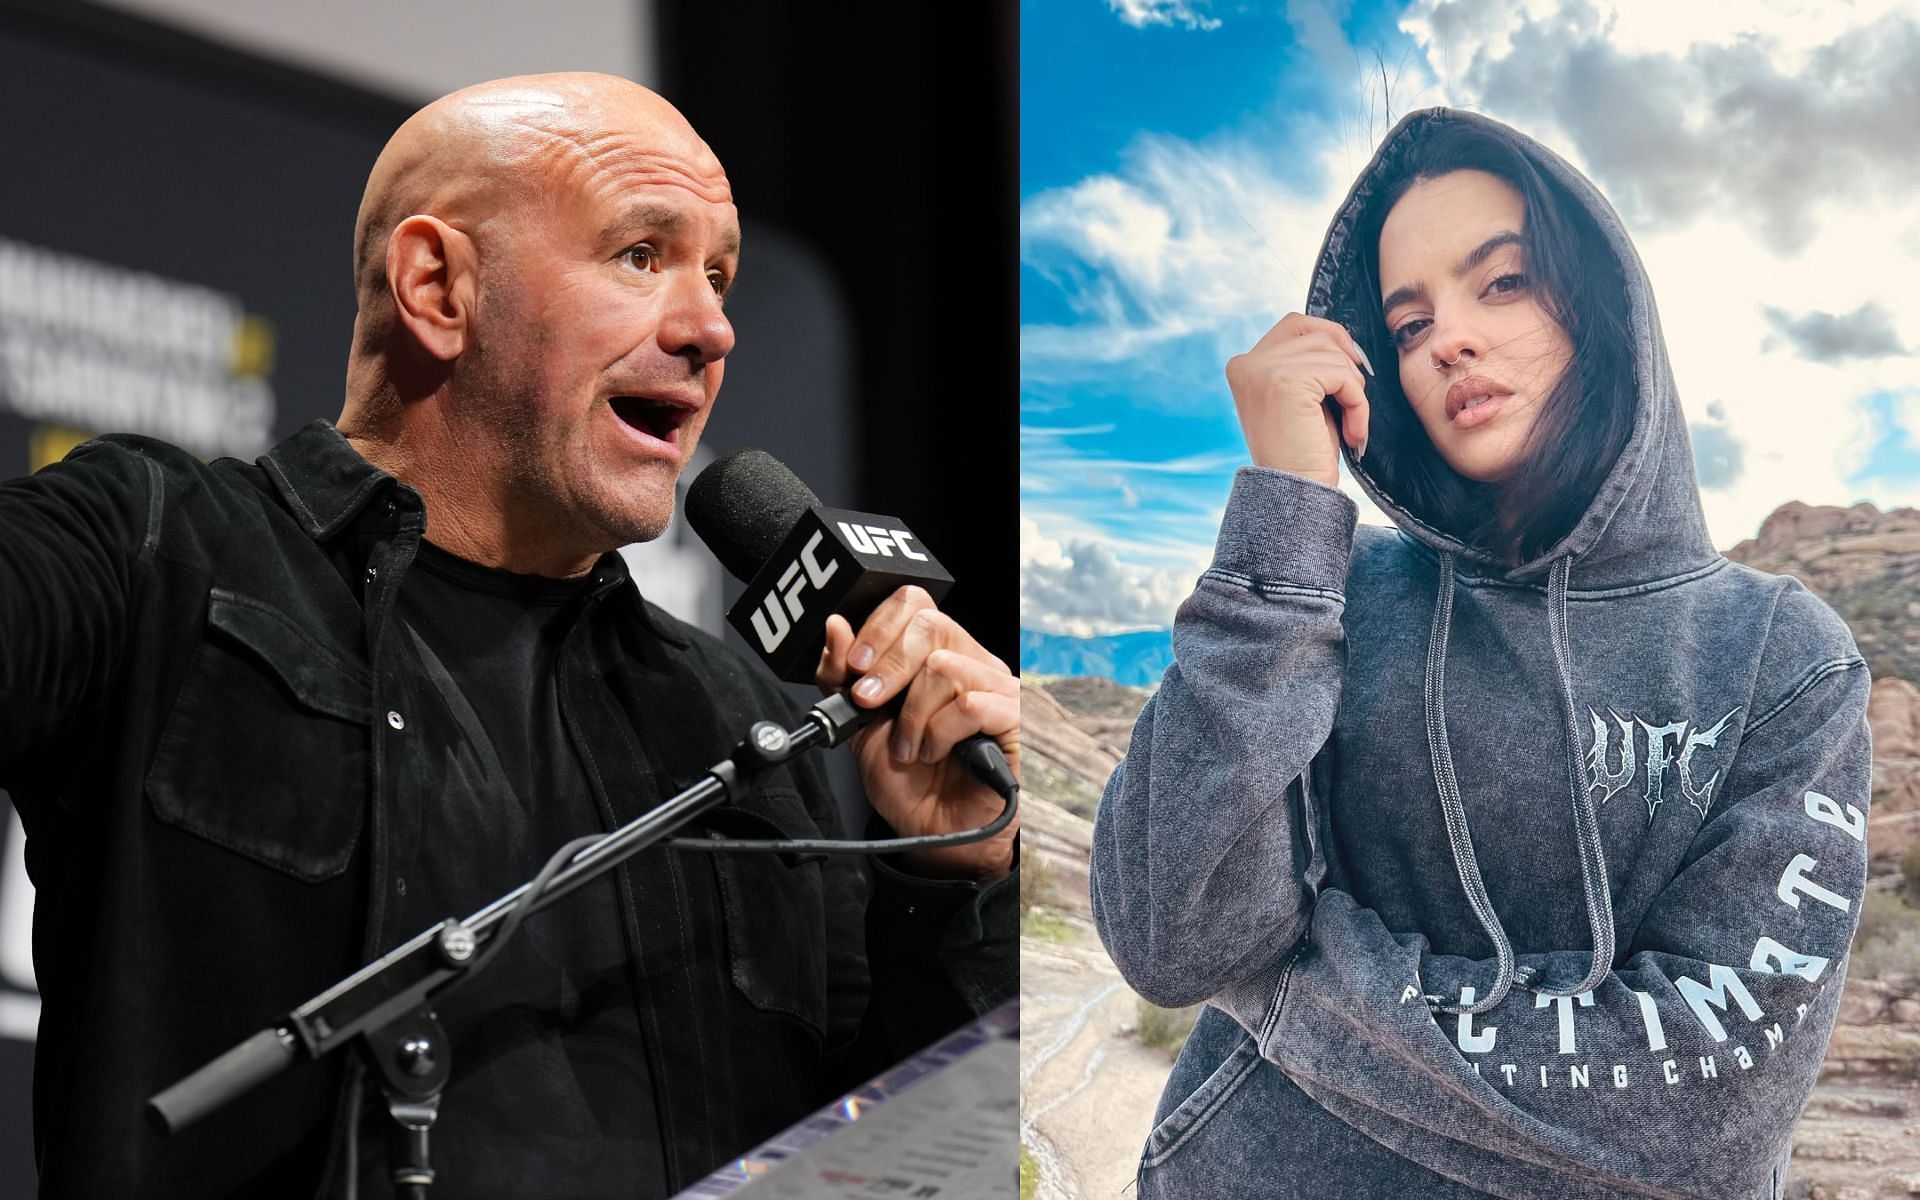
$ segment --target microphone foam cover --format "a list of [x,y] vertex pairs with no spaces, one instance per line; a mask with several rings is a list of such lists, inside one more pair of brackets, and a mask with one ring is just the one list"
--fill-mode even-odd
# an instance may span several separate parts
[[748,448],[725,454],[702,471],[689,487],[684,513],[691,527],[731,575],[749,583],[777,550],[808,508],[820,505],[818,497],[788,467],[763,450]]

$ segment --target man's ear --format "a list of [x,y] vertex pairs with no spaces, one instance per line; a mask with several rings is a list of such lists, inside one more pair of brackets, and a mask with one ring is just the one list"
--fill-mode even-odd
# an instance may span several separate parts
[[389,238],[387,250],[387,278],[399,321],[424,351],[435,358],[450,363],[464,352],[477,284],[477,255],[471,238],[436,217],[415,214],[400,222]]

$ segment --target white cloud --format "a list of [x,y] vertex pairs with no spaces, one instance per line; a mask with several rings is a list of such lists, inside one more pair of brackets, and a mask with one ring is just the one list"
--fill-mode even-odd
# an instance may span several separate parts
[[1049,568],[1059,568],[1069,564],[1064,548],[1060,542],[1042,533],[1039,523],[1029,516],[1023,514],[1020,521],[1020,562],[1023,567],[1032,565]]
[[1124,23],[1135,28],[1143,28],[1154,25],[1183,27],[1188,29],[1209,30],[1218,29],[1222,23],[1219,19],[1205,15],[1202,10],[1210,6],[1207,0],[1108,0],[1110,9],[1116,13]]
[[[1022,206],[1021,225],[1022,260],[1055,284],[1080,320],[1073,324],[1022,328],[1022,371],[1030,380],[1088,375],[1109,364],[1156,365],[1183,339],[1196,339],[1195,348],[1211,365],[1212,400],[1225,394],[1219,368],[1283,315],[1304,305],[1306,281],[1338,196],[1323,188],[1305,192],[1301,183],[1336,178],[1346,165],[1332,146],[1309,162],[1284,162],[1250,140],[1200,144],[1164,135],[1142,135],[1124,153],[1121,170],[1034,195]],[[1173,403],[1202,399],[1174,392]]]
[[1085,451],[1022,431],[1021,486],[1023,518],[1034,522],[1033,532],[1059,544],[1094,542],[1117,548],[1129,562],[1151,571],[1168,570],[1189,580],[1204,569],[1238,457],[1228,454],[1197,456],[1169,462],[1137,462]]
[[1323,66],[1339,70],[1351,65],[1352,51],[1340,26],[1351,7],[1351,0],[1288,0],[1284,10],[1295,41],[1309,52]]
[[[1874,300],[1847,314],[1829,313],[1817,310],[1804,313],[1791,313],[1772,307],[1763,310],[1769,322],[1778,332],[1782,341],[1803,357],[1817,362],[1836,362],[1851,359],[1897,356],[1907,353],[1885,307]],[[1763,343],[1763,349],[1771,349],[1774,343]]]
[[[1244,453],[1192,456],[1163,463],[1131,462],[1036,449],[1031,431],[1024,435],[1021,534],[1022,626],[1080,637],[1171,626],[1176,609],[1212,559],[1213,535],[1224,516],[1224,503],[1234,470],[1244,463]],[[1109,500],[1119,488],[1146,487],[1157,478],[1174,477],[1188,485],[1186,491],[1154,492],[1139,509],[1117,514]],[[1360,523],[1391,528],[1392,522],[1365,494],[1343,468],[1340,489],[1356,502]],[[1089,473],[1106,479],[1107,491],[1089,491],[1084,481]]]
[[1094,536],[1063,542],[1046,534],[1030,515],[1021,518],[1021,627],[1082,638],[1171,625],[1174,611],[1192,590],[1199,571],[1176,568],[1147,568],[1121,562],[1110,539]]
[[[1885,506],[1915,503],[1920,493],[1913,485],[1867,487],[1847,481],[1861,470],[1879,433],[1864,402],[1875,392],[1920,390],[1920,363],[1909,355],[1819,364],[1782,347],[1761,349],[1774,331],[1763,310],[1769,300],[1830,312],[1853,312],[1865,301],[1888,253],[1872,239],[1873,214],[1861,213],[1863,220],[1823,224],[1804,254],[1786,259],[1769,254],[1738,222],[1698,221],[1684,229],[1640,240],[1659,303],[1677,384],[1691,419],[1702,420],[1713,403],[1725,414],[1724,426],[1742,446],[1745,468],[1731,485],[1701,492],[1710,532],[1723,549],[1753,535],[1768,514],[1790,498],[1808,503],[1846,505],[1865,498]],[[1908,342],[1920,327],[1920,313],[1899,314],[1900,299],[1888,292],[1896,326]],[[1920,261],[1907,259],[1897,270],[1920,271]],[[1832,269],[1842,261],[1853,265],[1846,272]]]

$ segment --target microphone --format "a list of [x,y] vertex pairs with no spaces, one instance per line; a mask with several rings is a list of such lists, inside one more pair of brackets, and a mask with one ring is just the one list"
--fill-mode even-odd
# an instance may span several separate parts
[[829,508],[781,462],[757,448],[728,453],[706,468],[689,487],[685,508],[686,521],[730,573],[747,583],[746,591],[728,613],[728,621],[782,680],[811,684],[825,641],[826,617],[837,612],[857,628],[884,599],[905,584],[918,584],[938,602],[953,585],[953,578],[896,517]]
[[[884,599],[906,583],[922,586],[937,603],[953,585],[953,579],[898,518],[827,507],[792,471],[764,450],[744,449],[722,456],[700,473],[689,487],[684,511],[689,525],[733,576],[748,582],[745,592],[728,613],[728,620],[780,679],[811,684],[825,643],[826,618],[838,612],[857,629]],[[978,733],[958,743],[952,753],[982,781],[1009,798],[1018,785],[995,740]],[[1012,801],[999,819],[966,840],[994,832],[1012,817]],[[942,840],[927,838],[888,841],[889,848]]]

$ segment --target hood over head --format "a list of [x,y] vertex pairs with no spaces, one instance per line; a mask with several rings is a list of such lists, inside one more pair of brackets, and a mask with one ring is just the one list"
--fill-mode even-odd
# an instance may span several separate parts
[[1643,267],[1615,210],[1585,176],[1536,141],[1488,117],[1458,110],[1431,108],[1408,114],[1388,133],[1338,209],[1323,244],[1309,287],[1306,312],[1336,321],[1351,331],[1381,366],[1382,376],[1368,383],[1369,400],[1378,405],[1405,405],[1395,381],[1387,382],[1396,355],[1385,335],[1378,295],[1373,293],[1360,265],[1361,224],[1376,196],[1404,179],[1411,150],[1448,126],[1463,126],[1493,135],[1516,149],[1586,212],[1616,259],[1624,280],[1635,384],[1632,435],[1575,525],[1549,548],[1516,566],[1435,526],[1401,499],[1342,443],[1349,470],[1374,502],[1406,533],[1435,550],[1454,554],[1466,573],[1518,582],[1542,582],[1556,559],[1571,556],[1571,575],[1582,589],[1620,587],[1681,574],[1717,561],[1701,509],[1686,421],[1675,390],[1654,299]]
[[[1384,324],[1379,297],[1362,264],[1369,212],[1380,196],[1406,177],[1412,152],[1436,133],[1463,126],[1506,143],[1585,211],[1617,262],[1624,289],[1635,407],[1628,439],[1576,522],[1548,548],[1515,565],[1446,531],[1402,501],[1342,443],[1349,469],[1369,496],[1407,534],[1436,553],[1438,569],[1425,675],[1425,720],[1435,783],[1457,872],[1471,907],[1493,946],[1497,977],[1478,1002],[1458,1005],[1436,995],[1427,1002],[1440,1011],[1482,1013],[1498,1006],[1516,983],[1547,996],[1571,996],[1594,989],[1612,969],[1616,943],[1608,874],[1593,800],[1585,784],[1565,600],[1574,577],[1587,592],[1642,584],[1710,567],[1719,560],[1705,529],[1685,419],[1676,394],[1648,279],[1616,213],[1591,182],[1552,152],[1512,129],[1477,114],[1435,107],[1409,114],[1390,131],[1334,216],[1310,284],[1306,312],[1341,323],[1382,364],[1398,361]],[[1590,968],[1582,980],[1535,981],[1516,973],[1511,944],[1497,917],[1478,868],[1454,767],[1445,717],[1445,672],[1456,574],[1546,585],[1546,611],[1566,739],[1566,771],[1592,948]],[[1384,369],[1368,386],[1370,403],[1406,407],[1394,373]],[[1384,477],[1392,466],[1376,456],[1375,467]],[[1422,432],[1417,444],[1438,455]]]

